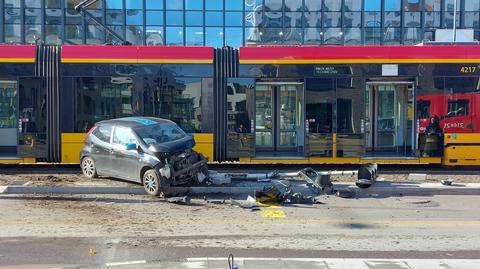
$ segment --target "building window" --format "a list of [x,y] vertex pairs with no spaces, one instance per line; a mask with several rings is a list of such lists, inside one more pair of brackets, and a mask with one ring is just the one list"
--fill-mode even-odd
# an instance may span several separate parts
[[162,10],[163,8],[163,1],[161,0],[146,0],[146,8],[149,9],[153,9]]
[[243,29],[240,27],[232,28],[234,27],[228,27],[226,28],[225,29],[225,39],[226,45],[236,48],[241,47],[243,44]]
[[[225,12],[225,26],[230,27],[228,26],[233,26],[233,27],[237,26],[238,27],[242,26],[243,22],[243,13],[241,12]],[[300,19],[301,17],[301,12],[300,14]]]
[[384,15],[384,27],[401,27],[401,13],[399,12],[385,12]]
[[361,11],[362,9],[362,1],[360,0],[344,0],[344,5],[345,11]]
[[401,28],[387,28],[385,29],[384,40],[384,44],[387,45],[396,45],[401,43],[401,35],[402,33]]
[[16,8],[5,8],[4,11],[4,22],[7,23],[21,23],[21,20],[20,9]]
[[209,13],[208,10],[205,14],[205,25],[208,26],[223,26],[223,12],[214,12],[210,11]]
[[61,36],[62,30],[62,25],[46,25],[45,28],[45,40],[46,44],[51,45],[61,45],[62,43],[62,34]]
[[305,2],[305,10],[308,11],[320,11],[322,7],[322,1],[314,0],[304,0]]
[[264,0],[265,10],[270,11],[281,11],[282,9],[282,0]]
[[323,20],[323,26],[326,27],[337,27],[341,26],[341,12],[324,12],[323,15],[324,15]]
[[424,11],[428,12],[437,11],[441,11],[441,0],[424,0]]
[[136,10],[128,9],[130,10],[126,10],[126,24],[129,25],[142,25],[143,23],[143,11],[141,10]]
[[401,9],[401,0],[384,0],[384,10],[387,11],[400,11]]
[[183,11],[166,11],[166,24],[170,26],[179,26],[183,25]]
[[420,11],[420,0],[403,0],[403,6],[405,11],[416,12]]
[[41,40],[42,26],[40,25],[26,25],[25,28],[25,42],[28,44],[36,44],[38,40]]
[[419,12],[405,12],[404,15],[404,27],[421,27],[421,13]]
[[325,44],[334,45],[338,45],[342,44],[343,33],[341,28],[326,28],[324,34],[324,42]]
[[166,9],[169,10],[182,10],[183,8],[183,1],[175,1],[167,0],[166,3]]
[[[141,0],[125,0],[126,9],[142,9],[143,7],[143,1]],[[161,0],[158,2],[162,2]]]
[[342,6],[342,2],[337,0],[324,0],[324,10],[327,11],[341,11]]
[[[205,4],[206,10],[223,10],[223,0],[205,0]],[[235,1],[242,2],[244,1],[235,0],[231,0],[229,1]]]
[[362,16],[361,12],[345,12],[343,21],[344,27],[361,27],[361,20]]
[[417,44],[421,42],[422,40],[422,35],[421,37],[422,31],[420,28],[404,28],[403,31],[404,40],[404,44],[408,45],[411,44]]
[[83,42],[83,30],[81,25],[66,25],[65,28],[65,42],[68,44],[82,44]]
[[369,1],[364,1],[364,11],[381,11],[381,0],[367,0]]
[[436,28],[440,27],[440,12],[425,12],[424,15],[424,27],[429,28]]
[[203,26],[203,12],[199,11],[186,11],[185,17],[187,26]]
[[365,12],[364,15],[365,16],[364,21],[364,26],[367,27],[381,27],[381,13],[379,12]]
[[100,26],[96,25],[89,25],[87,26],[86,39],[86,43],[89,44],[101,44],[105,43],[105,33],[103,29]]
[[303,42],[303,29],[301,28],[284,28],[283,35],[284,44],[293,45],[301,45]]
[[[231,10],[242,11],[243,9],[243,2],[245,1],[235,0],[227,0],[225,1],[226,6],[225,10],[226,10],[233,11]],[[289,2],[289,0],[285,0],[285,1],[286,6],[288,1]],[[300,2],[295,0],[294,0],[296,2]],[[290,0],[291,3],[293,1],[291,0]],[[301,3],[300,4],[301,6]]]
[[146,21],[147,25],[163,25],[163,11],[156,10],[152,11],[151,10],[147,10],[146,13]]
[[113,0],[105,0],[106,4],[106,8],[109,9],[123,9],[123,1]]
[[138,45],[142,45],[143,43],[143,27],[141,26],[126,26],[126,41],[130,42],[131,44]]
[[15,8],[19,8],[20,6],[20,0],[5,0],[5,7],[12,8],[12,7]]

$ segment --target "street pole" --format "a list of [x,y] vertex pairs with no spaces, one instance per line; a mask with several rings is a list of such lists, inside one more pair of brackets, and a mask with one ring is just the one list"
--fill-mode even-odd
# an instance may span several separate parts
[[453,42],[456,42],[456,21],[457,5],[457,0],[453,0],[454,2],[454,7],[453,24]]

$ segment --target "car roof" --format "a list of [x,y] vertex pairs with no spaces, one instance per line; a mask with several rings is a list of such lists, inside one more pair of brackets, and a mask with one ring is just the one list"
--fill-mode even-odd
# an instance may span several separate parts
[[97,125],[112,124],[110,125],[129,127],[133,128],[138,127],[146,126],[155,124],[170,123],[174,123],[171,121],[166,119],[151,117],[126,117],[124,118],[120,118],[101,121],[96,124]]

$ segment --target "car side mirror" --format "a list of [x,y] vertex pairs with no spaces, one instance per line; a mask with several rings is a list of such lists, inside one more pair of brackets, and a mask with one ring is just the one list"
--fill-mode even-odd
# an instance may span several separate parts
[[126,150],[137,150],[138,148],[136,144],[134,143],[130,143],[126,145]]

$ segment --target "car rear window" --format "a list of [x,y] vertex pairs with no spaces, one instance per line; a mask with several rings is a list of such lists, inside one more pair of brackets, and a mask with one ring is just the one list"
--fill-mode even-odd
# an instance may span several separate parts
[[92,133],[93,135],[102,141],[105,142],[109,143],[110,141],[112,130],[112,126],[110,125],[102,125],[95,128],[95,129]]
[[163,124],[158,124],[139,127],[135,128],[134,130],[141,139],[148,145],[157,144],[177,140],[185,137],[186,133],[179,127],[175,124],[167,123],[161,123]]

